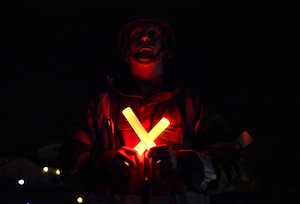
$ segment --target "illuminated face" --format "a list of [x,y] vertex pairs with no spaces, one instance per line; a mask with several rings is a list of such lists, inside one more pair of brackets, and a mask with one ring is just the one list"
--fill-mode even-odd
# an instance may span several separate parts
[[142,61],[146,61],[151,60],[157,56],[162,47],[162,35],[160,27],[154,24],[142,24],[135,26],[131,31],[129,37],[130,47],[129,45],[130,52],[132,56]]

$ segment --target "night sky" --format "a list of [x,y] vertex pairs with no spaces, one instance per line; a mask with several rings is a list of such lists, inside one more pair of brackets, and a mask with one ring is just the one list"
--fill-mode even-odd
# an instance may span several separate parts
[[[286,174],[287,180],[292,180],[297,168],[294,164],[300,158],[299,143],[299,118],[300,100],[298,88],[300,75],[299,68],[299,36],[296,32],[296,27],[299,22],[299,13],[295,6],[277,2],[247,1],[240,2],[236,0],[225,3],[221,1],[212,1],[196,4],[188,1],[164,4],[168,9],[177,40],[175,57],[179,57],[176,69],[185,70],[193,83],[201,88],[218,109],[238,128],[248,130],[255,140],[246,154],[249,165],[256,171],[260,171],[263,167],[274,174]],[[1,131],[0,156],[14,156],[31,154],[40,146],[63,141],[72,125],[90,97],[98,90],[106,73],[120,65],[121,61],[116,45],[117,34],[121,24],[127,18],[123,17],[130,6],[127,1],[108,3],[104,0],[102,4],[92,1],[41,1],[30,1],[16,9],[9,9],[3,12],[5,20],[1,28],[1,91]]]

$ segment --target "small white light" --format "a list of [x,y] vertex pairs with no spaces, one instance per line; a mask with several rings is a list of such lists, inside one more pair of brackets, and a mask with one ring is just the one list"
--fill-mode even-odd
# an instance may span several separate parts
[[80,196],[78,196],[76,200],[77,202],[78,203],[83,203],[83,198]]
[[17,181],[20,186],[21,184],[21,186],[25,184],[25,180],[24,179],[20,179]]
[[42,171],[46,173],[49,171],[49,168],[46,166],[42,168]]
[[56,175],[60,175],[60,170],[58,169],[56,169],[55,173]]

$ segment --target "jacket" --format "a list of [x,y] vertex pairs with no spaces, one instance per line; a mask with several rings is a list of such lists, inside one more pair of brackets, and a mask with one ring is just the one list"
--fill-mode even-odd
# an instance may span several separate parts
[[[84,113],[72,131],[69,138],[61,146],[58,158],[58,163],[60,167],[62,180],[69,184],[78,186],[82,191],[90,192],[94,199],[99,199],[104,203],[134,203],[205,203],[209,203],[209,195],[233,190],[241,182],[241,175],[243,171],[243,150],[252,140],[247,131],[236,133],[222,116],[212,109],[198,93],[185,84],[169,80],[152,95],[146,95],[141,93],[130,80],[116,80],[108,77],[108,87],[93,98],[89,103]],[[147,165],[147,162],[127,176],[115,176],[108,167],[109,159],[113,152],[124,145],[132,147],[138,144],[140,140],[122,113],[126,107],[131,107],[139,120],[148,133],[162,117],[169,118],[170,124],[155,140],[155,144],[165,144],[176,151],[181,149],[190,150],[183,154],[178,154],[181,167],[180,175],[169,175],[163,179]]]

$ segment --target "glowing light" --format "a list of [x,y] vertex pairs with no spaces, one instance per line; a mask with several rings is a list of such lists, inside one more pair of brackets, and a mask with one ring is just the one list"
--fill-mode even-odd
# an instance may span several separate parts
[[78,196],[76,200],[77,203],[83,203],[83,197],[79,196]]
[[25,184],[25,180],[24,179],[20,179],[16,182],[20,185],[23,186]]
[[45,173],[47,173],[49,170],[50,169],[46,166],[42,168],[42,171]]
[[[148,134],[148,138],[152,141],[154,141],[168,126],[170,124],[169,120],[163,117],[150,131]],[[140,155],[147,149],[148,149],[154,146],[147,148],[143,142],[139,142],[134,149],[138,151]],[[153,145],[156,146],[156,145],[157,144]]]
[[146,131],[134,113],[130,107],[126,107],[122,112],[125,117],[141,141],[136,145],[134,149],[137,150],[140,155],[147,149],[149,149],[157,145],[153,142],[169,125],[170,124],[169,120],[164,117],[151,129],[149,133]]
[[60,170],[58,169],[56,169],[55,172],[56,175],[60,175]]

